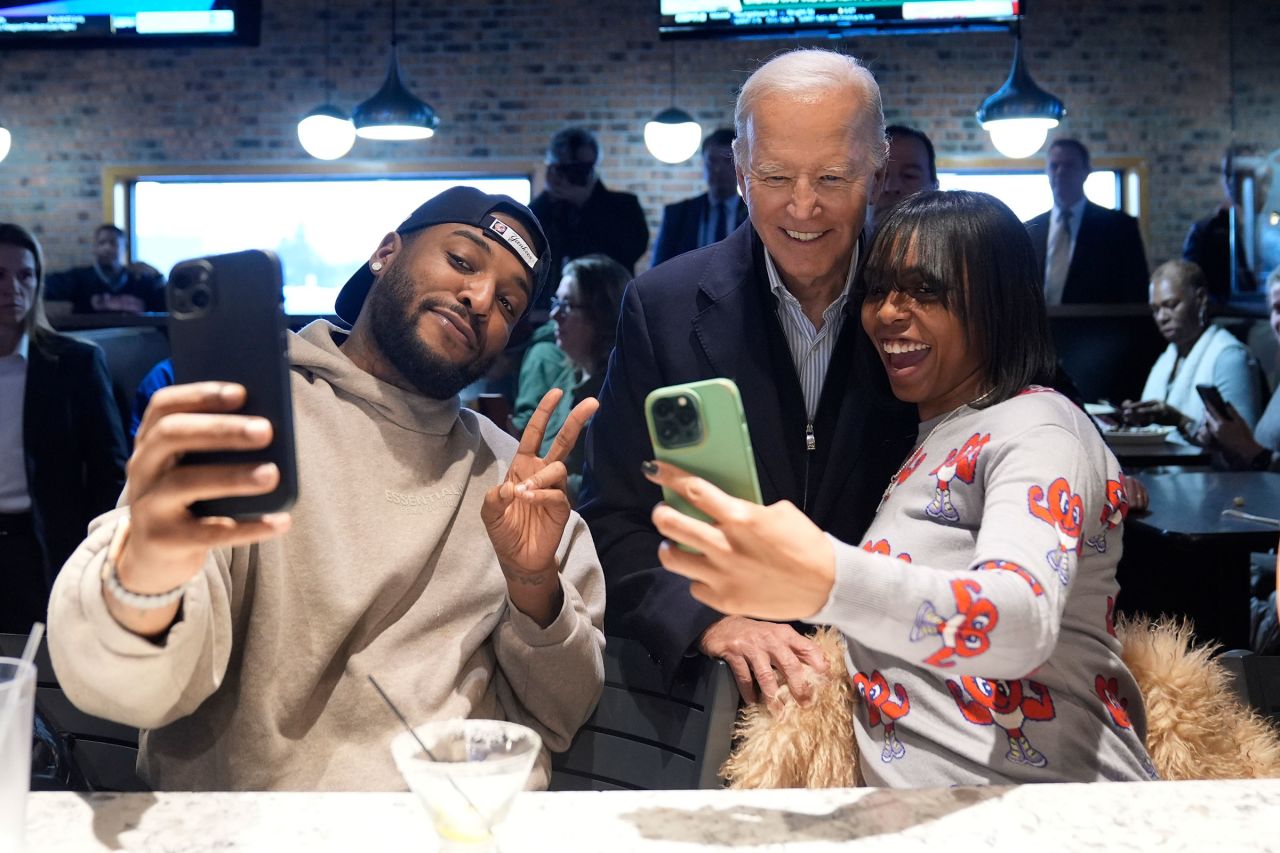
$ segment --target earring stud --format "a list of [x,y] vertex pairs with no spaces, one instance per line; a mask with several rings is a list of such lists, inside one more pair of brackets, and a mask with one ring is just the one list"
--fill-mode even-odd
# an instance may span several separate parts
[[382,261],[375,261],[371,263],[370,267],[373,272],[377,272],[381,270],[383,266]]

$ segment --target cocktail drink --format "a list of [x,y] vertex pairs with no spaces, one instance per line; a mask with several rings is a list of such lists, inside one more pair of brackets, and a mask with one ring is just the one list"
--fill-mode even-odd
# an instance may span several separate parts
[[26,797],[29,790],[36,669],[33,664],[14,658],[0,657],[0,852],[23,851]]
[[479,851],[494,848],[492,828],[504,818],[513,800],[524,787],[542,744],[538,734],[525,726],[503,721],[458,719],[425,724],[413,730],[426,748],[426,753],[408,731],[394,739],[391,747],[396,764],[409,786],[428,811],[445,850]]

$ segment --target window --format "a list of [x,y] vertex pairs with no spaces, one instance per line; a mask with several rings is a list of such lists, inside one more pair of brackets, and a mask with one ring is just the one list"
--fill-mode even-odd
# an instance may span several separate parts
[[270,249],[279,255],[283,267],[285,312],[292,315],[332,314],[336,294],[355,269],[367,262],[380,240],[420,204],[451,186],[464,185],[510,196],[526,205],[531,200],[533,165],[502,172],[395,175],[190,174],[152,175],[137,172],[114,178],[117,201],[126,204],[132,242],[132,257],[166,272],[181,260],[251,248]]
[[[1031,161],[1024,168],[1009,168],[1009,160],[954,160],[940,157],[938,165],[939,189],[980,191],[993,195],[1008,205],[1020,220],[1026,221],[1052,208],[1052,194],[1040,163]],[[1085,181],[1085,195],[1091,202],[1107,208],[1122,210],[1141,219],[1141,178],[1145,170],[1139,161],[1114,159],[1094,161],[1094,170]]]

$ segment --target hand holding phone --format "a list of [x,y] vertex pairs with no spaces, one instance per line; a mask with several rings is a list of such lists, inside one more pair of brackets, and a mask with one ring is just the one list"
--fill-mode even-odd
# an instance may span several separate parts
[[246,390],[239,414],[267,420],[270,425],[272,439],[265,447],[249,450],[234,446],[193,448],[181,458],[182,465],[275,465],[279,476],[274,490],[264,494],[228,493],[208,496],[189,507],[194,515],[252,518],[289,509],[297,495],[296,474],[286,328],[282,308],[282,273],[275,254],[253,250],[182,262],[171,271],[168,287],[169,326],[175,381],[180,384],[214,381],[237,383]]
[[[656,460],[670,463],[713,483],[727,494],[758,504],[762,502],[753,452],[739,392],[733,380],[719,378],[655,389],[647,396],[644,409]],[[675,493],[664,487],[664,499],[670,506],[687,515],[705,521],[711,520]]]
[[1230,408],[1215,385],[1207,384],[1199,384],[1195,387],[1206,407],[1211,410],[1217,420],[1234,420]]

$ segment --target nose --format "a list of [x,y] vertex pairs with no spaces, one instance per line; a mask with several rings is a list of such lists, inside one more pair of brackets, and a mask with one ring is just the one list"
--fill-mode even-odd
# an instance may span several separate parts
[[801,178],[795,182],[788,211],[795,219],[802,220],[810,218],[816,214],[818,207],[818,199],[815,187],[807,178]]
[[886,327],[892,325],[896,322],[907,319],[910,313],[907,296],[897,291],[890,291],[875,309],[875,316],[878,322]]
[[459,296],[459,301],[469,309],[475,319],[483,319],[488,316],[492,309],[492,305],[496,295],[496,281],[492,276],[484,275],[477,275],[469,279],[466,287]]

